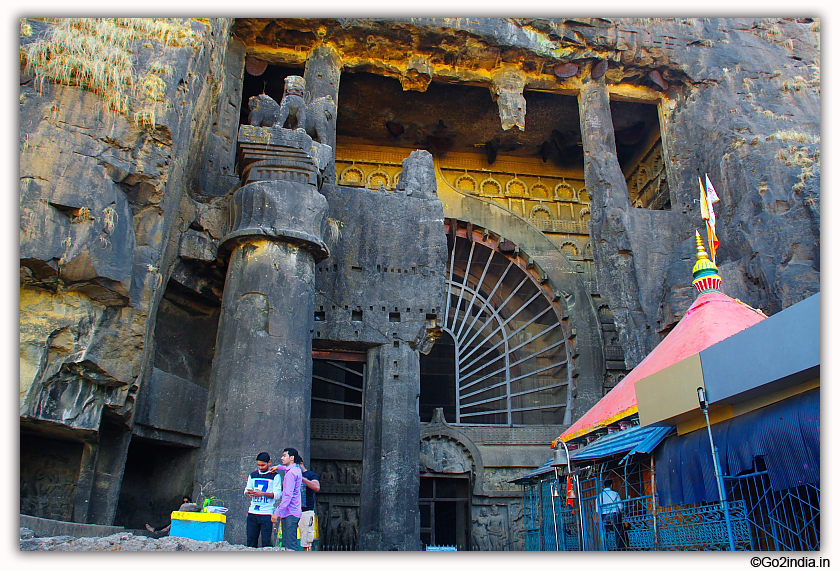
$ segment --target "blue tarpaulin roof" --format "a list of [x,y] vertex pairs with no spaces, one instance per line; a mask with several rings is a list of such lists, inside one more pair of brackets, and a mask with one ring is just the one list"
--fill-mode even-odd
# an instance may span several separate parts
[[[752,470],[756,456],[763,456],[773,492],[805,484],[820,484],[820,389],[813,389],[711,426],[715,444],[718,448],[723,475],[733,476]],[[656,450],[656,482],[661,505],[686,504],[719,500],[708,433],[703,429],[669,440]]]
[[570,453],[572,462],[587,459],[596,459],[618,454],[649,453],[675,429],[671,426],[659,427],[644,427],[637,426],[607,435],[581,449]]
[[[571,458],[573,462],[585,459],[595,459],[618,454],[649,453],[675,429],[671,426],[659,427],[644,427],[636,426],[631,428],[612,434],[603,437],[582,449],[571,452]],[[544,474],[553,471],[553,457],[535,470],[520,478],[509,482],[523,483],[527,480]]]

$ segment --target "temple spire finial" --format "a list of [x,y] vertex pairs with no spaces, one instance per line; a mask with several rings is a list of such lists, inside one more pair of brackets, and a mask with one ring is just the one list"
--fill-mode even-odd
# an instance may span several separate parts
[[704,244],[699,232],[695,229],[696,245],[697,243],[696,254],[697,260],[693,268],[693,275],[694,279],[692,284],[698,292],[700,294],[711,291],[720,291],[720,285],[722,281],[715,263],[709,259],[709,257],[705,250]]

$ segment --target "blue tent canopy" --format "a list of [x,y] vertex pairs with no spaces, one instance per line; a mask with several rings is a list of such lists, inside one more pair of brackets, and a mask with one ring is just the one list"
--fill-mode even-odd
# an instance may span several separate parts
[[651,453],[656,446],[674,430],[672,426],[658,427],[644,427],[637,426],[602,437],[584,448],[571,452],[571,461],[598,459],[618,454]]

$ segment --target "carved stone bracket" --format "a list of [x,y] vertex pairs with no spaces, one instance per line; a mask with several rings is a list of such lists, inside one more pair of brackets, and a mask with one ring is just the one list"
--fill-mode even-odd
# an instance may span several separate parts
[[525,76],[523,72],[513,68],[507,68],[493,74],[491,91],[492,99],[498,103],[502,129],[506,131],[515,126],[521,130],[525,131],[526,102],[524,96]]

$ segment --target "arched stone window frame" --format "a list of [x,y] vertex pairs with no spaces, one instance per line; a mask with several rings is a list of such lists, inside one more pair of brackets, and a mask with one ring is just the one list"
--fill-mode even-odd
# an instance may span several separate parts
[[[574,202],[579,202],[579,197],[577,191],[571,185],[564,181],[562,181],[554,187],[553,195],[555,200],[559,201]],[[567,189],[571,191],[571,198],[562,197],[560,194],[561,189]]]
[[[339,178],[339,184],[351,186],[363,186],[365,182],[366,178],[363,170],[354,163],[342,169]],[[355,174],[359,177],[357,181],[348,182],[348,178],[351,173]]]
[[[384,177],[384,185],[386,189],[391,189],[391,176],[380,167],[378,167],[374,170],[366,177],[366,187],[377,191],[380,187],[381,181]],[[379,177],[380,182],[374,182]]]
[[544,212],[549,216],[549,220],[555,219],[551,212],[543,203],[539,203],[531,208],[530,214],[530,218],[536,219],[536,212]]
[[[490,175],[482,181],[479,187],[480,193],[482,196],[499,197],[503,197],[504,195],[503,189],[501,183],[495,179]],[[487,187],[492,187],[496,189],[491,195],[487,191]]]

